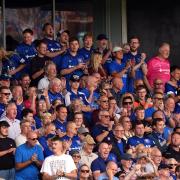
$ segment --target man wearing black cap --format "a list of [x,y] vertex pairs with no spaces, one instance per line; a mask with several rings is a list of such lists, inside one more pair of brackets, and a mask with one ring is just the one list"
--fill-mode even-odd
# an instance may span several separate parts
[[14,180],[15,170],[14,168],[15,166],[14,158],[15,146],[16,148],[14,140],[10,138],[8,138],[8,130],[9,126],[8,122],[4,121],[1,121],[0,124],[0,179],[2,178],[6,180]]
[[0,86],[5,86],[9,88],[10,86],[10,76],[6,74],[1,74],[0,77]]
[[121,159],[121,166],[120,167],[122,172],[123,170],[126,174],[129,173],[132,166],[132,156],[130,154],[124,153],[126,154],[122,154]]

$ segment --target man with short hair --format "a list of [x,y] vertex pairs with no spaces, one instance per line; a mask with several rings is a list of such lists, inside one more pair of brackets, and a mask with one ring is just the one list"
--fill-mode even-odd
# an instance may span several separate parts
[[98,180],[102,180],[106,179],[111,180],[118,180],[118,178],[114,176],[117,172],[118,171],[118,167],[116,163],[114,161],[110,161],[107,163],[106,170],[106,171],[99,176]]
[[164,119],[160,118],[154,118],[152,123],[153,131],[152,133],[147,136],[152,142],[153,140],[154,145],[163,153],[167,150],[167,142],[165,138],[164,139],[163,135],[165,124]]
[[12,102],[8,104],[6,108],[6,116],[0,120],[1,121],[6,121],[8,122],[10,126],[8,132],[8,137],[13,138],[11,139],[15,139],[18,135],[19,136],[21,132],[20,125],[20,120],[16,119],[17,113],[17,107],[15,103]]
[[164,152],[163,157],[165,157],[167,159],[172,158],[176,159],[176,161],[180,162],[180,158],[179,154],[180,148],[180,133],[176,132],[173,132],[171,135],[171,142],[168,146],[166,151]]
[[14,180],[15,176],[15,171],[14,167],[15,165],[14,158],[14,154],[16,146],[14,140],[10,138],[8,138],[8,130],[9,126],[8,122],[4,121],[1,121],[0,124],[0,179],[2,178],[6,180]]
[[98,150],[98,158],[93,161],[91,165],[91,169],[93,174],[94,179],[97,180],[99,178],[100,174],[106,171],[106,164],[108,159],[109,153],[110,152],[109,145],[107,143],[101,142],[103,143],[100,143]]
[[17,147],[15,155],[15,159],[16,175],[16,179],[29,179],[38,180],[39,178],[39,169],[41,166],[44,159],[42,149],[38,144],[37,146],[37,134],[34,132],[30,131],[27,136],[27,142]]
[[5,86],[1,86],[0,89],[0,119],[4,117],[6,113],[5,110],[8,103],[10,99],[9,98],[11,94],[10,89],[9,88]]
[[42,165],[41,172],[43,175],[43,180],[52,179],[65,179],[63,180],[71,179],[75,179],[77,178],[76,167],[73,160],[71,156],[63,153],[63,147],[62,143],[59,138],[60,137],[55,137],[51,140],[52,142],[52,150],[54,154],[46,158]]
[[[60,74],[66,77],[66,80],[69,80],[71,76],[72,75],[74,74],[79,76],[80,77],[84,74],[83,70],[84,71],[86,67],[83,56],[78,53],[79,46],[79,42],[77,38],[72,37],[69,41],[69,51],[62,57],[61,62],[61,69]],[[69,87],[69,84],[67,84],[67,87]]]
[[43,78],[44,76],[44,67],[47,62],[51,60],[50,58],[46,56],[47,49],[47,45],[44,41],[40,40],[38,40],[36,44],[37,53],[37,57],[36,55],[31,61],[30,64],[31,70],[30,68],[31,81],[32,79],[31,84],[31,85],[36,86],[38,85],[39,80]]
[[15,138],[15,142],[17,147],[21,145],[22,144],[24,144],[27,140],[27,136],[29,132],[30,130],[31,132],[31,126],[30,122],[26,120],[23,120],[20,122],[21,134]]
[[135,134],[134,136],[129,138],[127,144],[128,144],[130,148],[135,148],[138,144],[142,144],[146,147],[151,147],[155,144],[149,139],[151,138],[146,138],[148,137],[144,136],[145,130],[144,123],[143,125],[142,121],[137,121],[134,125]]
[[92,130],[92,135],[94,139],[98,142],[102,142],[104,139],[109,137],[110,135],[111,137],[112,130],[111,132],[112,128],[112,122],[110,120],[110,116],[109,112],[105,110],[101,110],[99,113],[99,122],[96,124],[95,125]]
[[67,107],[63,105],[58,105],[56,108],[56,120],[55,118],[54,123],[58,133],[59,133],[59,137],[60,135],[61,137],[65,135],[66,131],[67,121]]
[[29,88],[31,80],[29,74],[23,74],[21,77],[20,81],[19,79],[19,84],[20,84],[23,90],[23,95],[25,96],[26,93]]

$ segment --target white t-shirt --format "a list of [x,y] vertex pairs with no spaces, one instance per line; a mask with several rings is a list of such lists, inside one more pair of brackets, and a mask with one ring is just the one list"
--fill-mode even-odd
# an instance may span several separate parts
[[[57,174],[55,173],[59,170],[62,171],[66,173],[70,173],[72,171],[76,169],[75,163],[74,162],[71,156],[69,155],[63,154],[59,156],[52,155],[46,158],[45,159],[42,166],[41,171],[41,173],[46,173],[51,176],[53,176]],[[71,180],[65,177],[62,177],[57,179],[66,180]]]

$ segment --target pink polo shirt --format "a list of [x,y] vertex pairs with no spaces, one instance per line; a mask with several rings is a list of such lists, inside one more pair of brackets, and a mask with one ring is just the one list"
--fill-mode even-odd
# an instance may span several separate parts
[[147,78],[151,86],[153,87],[153,81],[158,78],[159,80],[160,78],[163,82],[164,85],[167,81],[171,80],[170,79],[170,64],[168,59],[162,60],[158,57],[153,57],[155,58],[150,59],[147,64],[148,71],[147,76]]

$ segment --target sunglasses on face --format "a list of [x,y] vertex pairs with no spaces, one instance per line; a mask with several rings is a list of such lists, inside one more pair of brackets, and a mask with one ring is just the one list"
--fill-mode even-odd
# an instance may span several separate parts
[[33,138],[29,140],[36,141],[37,139],[37,138]]
[[170,166],[177,166],[177,164],[167,164]]
[[81,172],[84,173],[89,173],[89,170],[83,170],[82,168]]
[[107,115],[101,115],[102,117],[109,118],[111,116]]
[[107,103],[108,103],[108,100],[104,100],[100,102]]
[[162,98],[154,97],[156,98],[153,99],[162,100],[164,99]]
[[9,96],[11,94],[9,93],[2,93],[4,92],[0,93],[6,95],[4,96]]
[[130,105],[134,102],[130,101],[132,102],[123,102],[123,105],[126,105],[130,104]]

